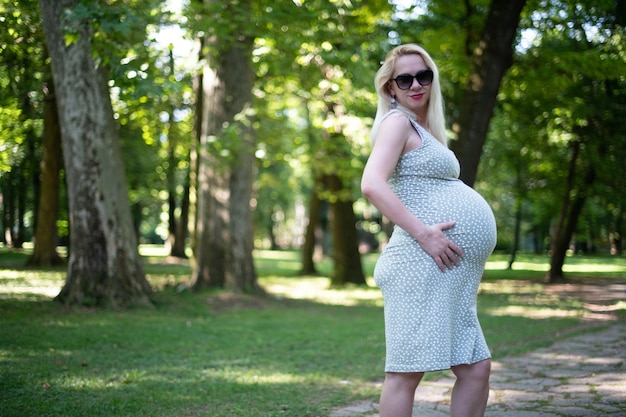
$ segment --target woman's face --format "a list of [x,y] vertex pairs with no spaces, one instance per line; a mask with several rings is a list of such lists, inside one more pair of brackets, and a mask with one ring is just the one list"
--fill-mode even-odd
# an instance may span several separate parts
[[[395,70],[389,85],[391,95],[396,98],[397,103],[414,112],[422,121],[425,121],[431,89],[431,84],[421,85],[416,78],[412,78],[410,86],[406,89],[401,89],[395,80],[397,76],[405,75],[414,76],[422,71],[429,70],[420,54],[409,54],[397,58],[396,63]],[[406,85],[401,86],[406,87]]]

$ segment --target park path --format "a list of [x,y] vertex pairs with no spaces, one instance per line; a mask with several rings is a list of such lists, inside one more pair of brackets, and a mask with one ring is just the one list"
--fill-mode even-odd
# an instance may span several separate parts
[[[491,388],[486,417],[594,417],[607,416],[626,417],[626,321],[617,317],[614,312],[625,307],[619,303],[626,303],[626,281],[588,282],[584,283],[564,284],[546,287],[546,291],[560,295],[580,297],[584,301],[587,312],[580,333],[557,342],[549,347],[538,349],[523,355],[507,357],[492,363]],[[417,390],[413,414],[414,417],[449,417],[450,394],[454,379],[451,373],[436,380],[423,382]],[[333,411],[329,417],[379,417],[377,400],[359,402]]]

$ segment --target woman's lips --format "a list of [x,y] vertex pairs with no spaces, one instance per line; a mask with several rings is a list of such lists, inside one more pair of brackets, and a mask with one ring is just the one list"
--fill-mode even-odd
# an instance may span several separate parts
[[413,99],[420,99],[422,98],[424,94],[416,94],[409,96]]

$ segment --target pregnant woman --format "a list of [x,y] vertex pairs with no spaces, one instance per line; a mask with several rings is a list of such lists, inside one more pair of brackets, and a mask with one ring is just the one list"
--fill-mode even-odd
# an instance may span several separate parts
[[496,228],[493,214],[489,206],[479,194],[459,180],[459,163],[452,151],[447,148],[442,96],[437,67],[427,52],[417,44],[400,45],[390,52],[376,75],[375,83],[378,96],[378,107],[372,133],[373,147],[362,177],[361,187],[364,195],[395,225],[393,233],[375,267],[374,278],[383,293],[386,346],[385,380],[380,400],[380,417],[411,417],[415,391],[425,372],[450,369],[456,377],[450,409],[452,417],[484,417],[489,392],[490,354],[477,317],[476,296],[486,261],[496,243]]

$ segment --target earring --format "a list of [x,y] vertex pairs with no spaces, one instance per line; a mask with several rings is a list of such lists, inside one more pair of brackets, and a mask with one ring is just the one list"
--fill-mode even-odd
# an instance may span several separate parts
[[391,108],[393,109],[397,108],[397,104],[396,100],[394,96],[392,96],[391,99],[390,104],[391,102]]

